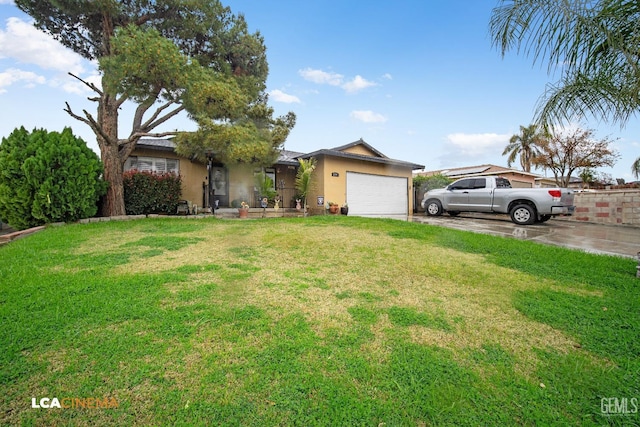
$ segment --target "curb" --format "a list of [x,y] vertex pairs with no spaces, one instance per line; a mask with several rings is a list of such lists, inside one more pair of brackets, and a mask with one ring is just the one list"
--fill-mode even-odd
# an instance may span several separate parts
[[47,226],[40,226],[5,234],[0,236],[0,245],[6,244],[10,242],[27,236],[45,229]]

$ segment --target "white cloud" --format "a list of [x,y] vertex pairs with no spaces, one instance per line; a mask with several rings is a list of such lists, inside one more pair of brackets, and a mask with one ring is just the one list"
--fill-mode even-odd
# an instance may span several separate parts
[[498,150],[500,154],[507,144],[511,135],[505,134],[486,133],[482,134],[473,134],[455,133],[447,135],[448,143],[451,149],[462,156],[469,157],[480,157],[489,154],[495,154]]
[[391,74],[387,73],[386,73],[381,77],[384,79],[389,80],[393,80],[393,78]]
[[383,123],[387,121],[386,117],[378,113],[368,110],[355,110],[350,113],[350,116],[355,119],[367,123]]
[[345,82],[343,75],[336,73],[309,68],[299,70],[299,74],[306,80],[318,84],[327,84],[333,86],[338,86],[345,90],[348,93],[355,93],[369,87],[379,85],[376,83],[368,80],[357,74],[352,80]]
[[359,75],[355,75],[357,76],[351,81],[346,83],[341,86],[348,93],[355,93],[368,87],[374,86],[378,85],[375,82],[368,81]]
[[83,60],[81,56],[66,48],[49,36],[37,29],[29,23],[15,17],[9,17],[6,22],[6,30],[0,30],[0,58],[12,58],[24,64],[33,64],[43,69],[53,70],[80,74],[84,71]]
[[284,92],[280,90],[277,89],[270,92],[269,93],[271,99],[277,102],[288,103],[301,103],[300,99],[297,97],[293,95],[287,94]]
[[11,68],[13,69],[8,69],[1,73],[0,74],[0,93],[6,92],[5,88],[13,84],[21,82],[25,84],[25,86],[29,87],[33,87],[37,84],[42,84],[46,83],[46,79],[42,76],[36,74],[36,73]]
[[335,73],[331,73],[320,70],[311,69],[310,67],[305,69],[299,70],[299,74],[306,80],[319,84],[328,84],[334,86],[338,86],[342,84],[343,78],[345,76]]

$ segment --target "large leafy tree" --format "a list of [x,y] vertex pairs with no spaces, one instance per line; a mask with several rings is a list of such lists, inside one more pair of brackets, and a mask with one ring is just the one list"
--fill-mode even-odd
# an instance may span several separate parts
[[[627,0],[501,0],[499,6],[494,8],[490,21],[490,30],[494,44],[504,54],[512,49],[533,57],[534,63],[538,61],[547,62],[549,71],[561,70],[561,79],[548,87],[539,104],[536,115],[539,122],[548,125],[576,119],[580,121],[588,114],[624,126],[632,116],[640,110],[640,2]],[[639,164],[640,156],[634,164]]]
[[538,131],[538,126],[534,124],[527,127],[520,125],[520,134],[515,134],[510,138],[509,143],[505,148],[502,155],[508,155],[507,162],[508,167],[511,167],[518,157],[522,168],[525,172],[530,172],[533,160],[539,153],[540,149],[539,147],[544,139],[543,134]]
[[561,133],[551,134],[542,142],[540,154],[533,159],[533,164],[550,170],[554,173],[556,184],[562,187],[568,187],[572,175],[577,169],[584,168],[591,169],[606,166],[613,166],[618,156],[615,150],[610,147],[611,141],[606,138],[601,140],[593,139],[594,131],[590,129],[586,130],[577,129]]
[[[250,33],[243,16],[233,14],[217,0],[193,0],[187,1],[165,0],[16,0],[16,6],[34,18],[37,27],[89,60],[98,60],[102,77],[101,85],[95,85],[74,75],[95,93],[89,99],[97,103],[96,115],[85,110],[76,113],[68,103],[65,109],[71,116],[87,124],[95,133],[104,166],[105,178],[110,184],[103,210],[105,215],[121,215],[125,213],[122,178],[123,165],[140,138],[178,136],[186,151],[200,147],[207,138],[225,141],[208,149],[221,158],[233,158],[236,162],[261,163],[274,153],[296,121],[292,113],[283,118],[273,118],[273,110],[266,105],[265,82],[268,71],[264,42],[259,33]],[[179,132],[157,132],[159,126],[184,111],[199,124],[200,130],[193,135]],[[127,101],[135,104],[135,110],[130,128],[120,133],[119,110]]]

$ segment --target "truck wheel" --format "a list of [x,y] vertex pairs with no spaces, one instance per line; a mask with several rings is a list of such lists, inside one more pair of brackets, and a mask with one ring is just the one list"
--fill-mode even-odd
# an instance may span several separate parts
[[427,215],[432,216],[438,216],[442,215],[443,211],[442,205],[441,205],[440,201],[439,201],[435,199],[431,200],[428,200],[426,204],[426,211]]
[[536,216],[535,209],[529,205],[525,204],[520,204],[513,207],[510,212],[510,216],[513,222],[518,225],[529,225],[534,224],[536,220]]

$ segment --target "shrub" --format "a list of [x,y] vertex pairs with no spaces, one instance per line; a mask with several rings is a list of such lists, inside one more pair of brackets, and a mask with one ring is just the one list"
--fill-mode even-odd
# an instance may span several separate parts
[[446,176],[438,173],[433,175],[429,176],[418,175],[413,178],[413,187],[424,192],[435,189],[443,188],[452,183],[454,181]]
[[127,214],[134,215],[156,213],[175,214],[176,212],[178,203],[181,198],[181,177],[173,173],[168,173],[160,174],[149,172],[132,170],[124,173],[123,178],[125,209]]
[[22,127],[13,131],[0,145],[0,216],[14,228],[21,229],[53,222],[68,222],[96,215],[98,199],[106,192],[107,184],[101,179],[103,171],[102,164],[97,154],[88,148],[85,141],[74,136],[70,128],[65,128],[61,133],[35,129],[30,133]]

